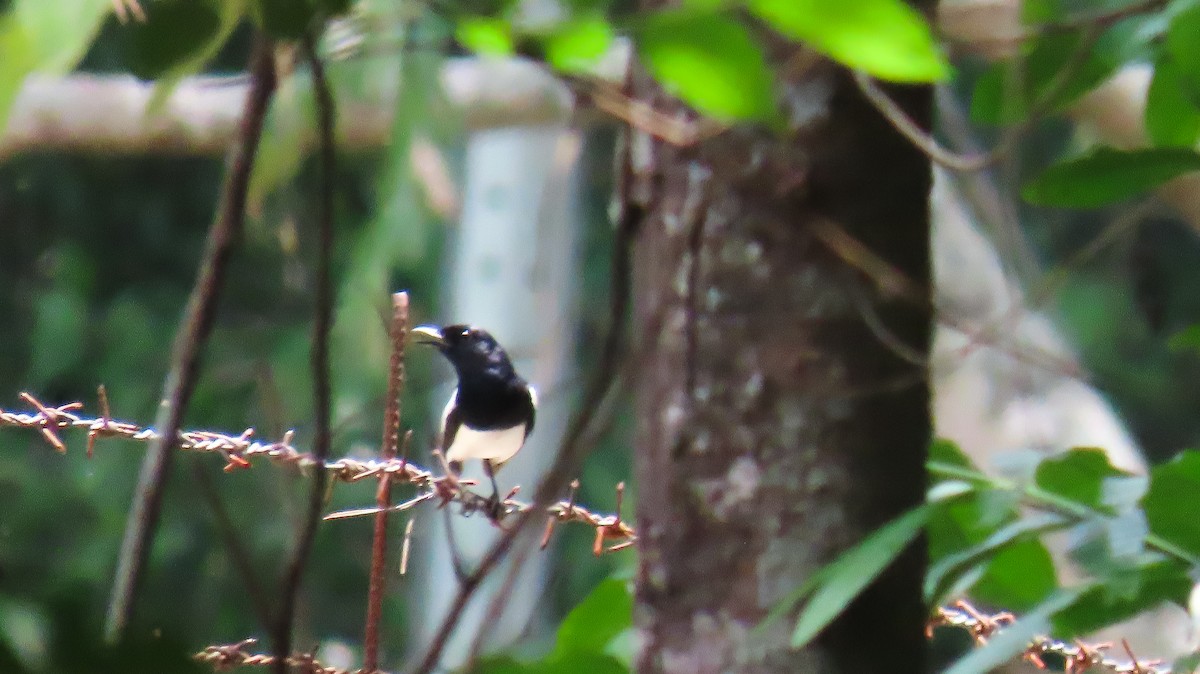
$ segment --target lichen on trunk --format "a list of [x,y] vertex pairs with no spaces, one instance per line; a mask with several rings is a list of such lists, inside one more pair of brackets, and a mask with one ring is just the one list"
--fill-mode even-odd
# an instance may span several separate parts
[[[920,672],[924,669],[923,543],[914,546],[829,629],[805,650],[789,650],[790,626],[782,621],[762,634],[750,632],[774,605],[824,564],[882,524],[924,500],[924,454],[930,436],[929,393],[924,360],[931,339],[928,198],[931,167],[860,96],[848,72],[819,62],[783,91],[792,130],[786,136],[740,126],[692,147],[680,148],[642,136],[631,143],[631,166],[647,200],[634,255],[635,335],[639,421],[636,463],[640,560],[635,618],[642,644],[637,666],[641,672]],[[930,90],[921,86],[888,89],[916,120],[929,123]],[[680,109],[646,78],[635,78],[637,97],[662,109]],[[904,292],[881,280],[905,278]],[[881,260],[892,268],[892,276],[879,277]],[[855,257],[864,250],[883,260]],[[779,49],[777,64],[791,54]]]

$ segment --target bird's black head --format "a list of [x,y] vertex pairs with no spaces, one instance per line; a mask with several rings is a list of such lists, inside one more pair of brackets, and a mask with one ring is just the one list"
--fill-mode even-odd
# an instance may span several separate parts
[[472,376],[482,374],[503,377],[508,377],[514,374],[513,367],[505,351],[487,331],[467,325],[460,324],[443,326],[421,326],[412,330],[415,339],[419,342],[436,346],[455,368],[461,379],[465,375]]

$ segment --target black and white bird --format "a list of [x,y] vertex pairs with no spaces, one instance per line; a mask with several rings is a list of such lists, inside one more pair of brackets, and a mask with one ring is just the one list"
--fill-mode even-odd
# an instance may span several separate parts
[[442,415],[438,444],[454,472],[461,472],[463,462],[469,459],[480,459],[494,489],[494,499],[499,499],[494,473],[519,452],[534,427],[537,402],[536,392],[515,370],[506,352],[487,331],[467,325],[429,326],[415,327],[412,332],[416,341],[436,346],[455,369],[458,379],[457,387],[445,407]]

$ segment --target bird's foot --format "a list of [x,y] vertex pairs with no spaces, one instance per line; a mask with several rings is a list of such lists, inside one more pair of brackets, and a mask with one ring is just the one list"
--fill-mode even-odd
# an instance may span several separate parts
[[494,522],[498,525],[502,517],[506,514],[503,501],[500,499],[499,494],[494,492],[492,496],[487,501],[484,507],[484,510],[490,520]]

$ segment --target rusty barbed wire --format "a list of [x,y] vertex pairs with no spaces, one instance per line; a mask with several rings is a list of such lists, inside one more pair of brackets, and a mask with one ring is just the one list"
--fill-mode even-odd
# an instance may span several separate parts
[[[1068,674],[1083,674],[1102,666],[1114,674],[1172,674],[1171,667],[1163,667],[1158,660],[1139,661],[1133,654],[1127,642],[1121,642],[1128,660],[1119,660],[1106,655],[1114,647],[1109,643],[1087,644],[1080,641],[1070,643],[1037,636],[1019,656],[1040,669],[1049,669],[1045,659],[1050,655],[1063,660],[1064,671]],[[977,646],[982,646],[993,636],[1016,621],[1016,616],[1007,612],[988,614],[979,611],[966,602],[961,601],[952,606],[938,608],[927,624],[926,633],[931,637],[935,628],[946,627],[961,629],[969,633]],[[274,656],[251,653],[246,650],[256,643],[256,639],[250,638],[233,644],[209,646],[193,656],[194,660],[211,665],[215,671],[224,671],[238,667],[269,666],[275,662]],[[287,658],[289,665],[314,674],[362,674],[361,670],[347,670],[324,666],[312,654],[298,653]],[[386,674],[380,670],[374,674]]]
[[[448,471],[439,475],[404,458],[385,460],[344,457],[323,462],[323,467],[336,481],[355,482],[374,476],[417,486],[419,494],[388,510],[407,510],[423,502],[437,499],[441,506],[458,501],[465,514],[491,511],[491,500],[466,488],[475,482],[459,479]],[[156,430],[111,418],[105,393],[101,393],[102,415],[96,419],[78,413],[85,407],[80,401],[49,407],[27,392],[19,396],[37,411],[32,413],[0,409],[0,426],[35,430],[60,454],[68,450],[59,433],[64,430],[87,430],[87,456],[92,458],[97,439],[116,438],[146,443],[158,437]],[[293,431],[288,430],[278,442],[255,441],[253,427],[236,436],[212,431],[181,431],[178,438],[180,450],[220,454],[226,461],[225,472],[251,468],[253,458],[310,471],[321,462],[292,446]],[[1047,669],[1046,657],[1063,659],[1068,674],[1080,674],[1101,666],[1117,674],[1172,674],[1172,669],[1158,660],[1139,661],[1126,642],[1121,643],[1129,659],[1120,660],[1109,655],[1113,643],[1067,642],[1037,636],[1019,656],[1041,669]],[[545,548],[557,522],[579,522],[597,530],[593,551],[597,555],[630,547],[637,542],[636,530],[621,518],[624,484],[617,484],[617,512],[611,515],[596,513],[574,502],[580,483],[573,480],[568,498],[546,507],[548,520],[541,544]],[[940,626],[966,630],[979,646],[1017,619],[1010,613],[985,614],[962,600],[951,607],[939,607],[926,625],[928,635]],[[276,657],[246,651],[258,641],[252,638],[234,644],[209,646],[193,657],[221,671],[242,666],[271,666]],[[356,674],[356,670],[343,670],[322,665],[310,654],[299,653],[288,657],[288,665],[313,674]],[[519,488],[514,488],[502,502],[502,512],[494,519],[499,527],[505,516],[528,511],[533,505],[513,499]],[[334,513],[327,520],[377,513],[378,507]]]
[[[249,638],[234,644],[209,646],[192,656],[194,660],[211,665],[215,671],[225,671],[241,667],[269,667],[275,664],[277,659],[273,655],[250,653],[246,649],[258,643],[256,638]],[[287,665],[307,674],[361,674],[361,670],[346,670],[321,664],[312,654],[300,653],[287,657]],[[376,670],[371,674],[387,674],[380,670]]]
[[[1078,640],[1070,643],[1038,635],[1019,656],[1039,669],[1049,669],[1046,660],[1048,656],[1063,660],[1064,671],[1068,674],[1082,674],[1103,666],[1115,674],[1172,674],[1171,666],[1163,666],[1163,660],[1139,661],[1134,655],[1127,641],[1122,641],[1122,646],[1129,659],[1119,660],[1107,654],[1114,646],[1110,643],[1089,644]],[[982,646],[993,636],[1016,621],[1016,616],[1006,611],[990,615],[978,610],[965,601],[958,601],[951,607],[939,607],[926,626],[926,635],[931,637],[936,627],[952,627],[967,631],[978,646]]]
[[[386,478],[396,483],[414,485],[419,494],[404,503],[390,508],[397,511],[409,509],[423,502],[436,500],[442,508],[453,501],[460,504],[466,516],[477,512],[490,513],[494,501],[466,488],[475,484],[472,480],[461,480],[444,467],[441,475],[403,458],[369,459],[343,457],[323,462],[323,467],[334,480],[355,482],[371,477]],[[83,415],[84,404],[76,402],[55,406],[45,405],[26,391],[19,395],[36,412],[19,412],[0,408],[0,426],[37,430],[58,453],[66,453],[67,447],[59,433],[64,430],[87,431],[87,457],[93,456],[96,441],[106,437],[138,442],[150,442],[158,437],[156,430],[112,418],[107,404],[102,404],[102,415],[96,419]],[[265,459],[275,464],[290,466],[303,472],[314,470],[321,462],[292,445],[294,431],[288,430],[279,441],[254,440],[255,429],[249,428],[238,435],[193,430],[180,432],[178,446],[183,451],[220,454],[225,460],[225,472],[251,468],[252,460]],[[581,523],[597,530],[593,552],[597,555],[626,548],[637,542],[636,531],[620,517],[623,483],[618,488],[618,512],[613,515],[599,514],[575,503],[575,483],[571,497],[548,506],[546,512],[550,522]],[[501,503],[501,511],[492,518],[499,527],[505,517],[528,511],[533,505],[514,499],[518,486]],[[377,507],[331,514],[325,519],[338,519],[376,513]]]

